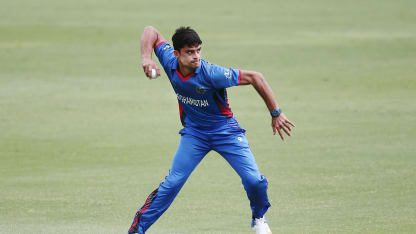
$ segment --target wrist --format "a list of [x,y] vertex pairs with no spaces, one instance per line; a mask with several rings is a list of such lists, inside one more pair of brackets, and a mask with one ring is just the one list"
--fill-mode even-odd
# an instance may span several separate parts
[[146,55],[142,55],[144,56],[141,56],[141,60],[144,61],[148,60],[152,60],[151,54],[150,56]]
[[276,108],[278,109],[272,109],[274,110],[270,111],[271,116],[273,117],[277,117],[281,115],[282,111],[280,108]]

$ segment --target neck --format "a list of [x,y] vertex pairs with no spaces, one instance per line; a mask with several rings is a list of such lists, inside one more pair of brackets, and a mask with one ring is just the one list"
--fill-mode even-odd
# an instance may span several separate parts
[[188,66],[185,66],[178,61],[179,71],[183,77],[186,77],[194,73],[195,69],[187,67]]

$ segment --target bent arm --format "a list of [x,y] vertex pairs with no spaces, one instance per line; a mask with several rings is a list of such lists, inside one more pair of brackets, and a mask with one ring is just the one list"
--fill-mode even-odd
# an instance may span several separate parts
[[241,70],[240,85],[246,85],[251,84],[256,90],[262,98],[264,101],[269,111],[271,111],[279,108],[273,92],[271,88],[268,84],[264,77],[261,73],[253,71]]
[[151,70],[155,68],[157,76],[160,76],[160,70],[157,66],[152,60],[152,52],[156,45],[166,40],[164,38],[162,35],[158,30],[151,26],[146,26],[143,33],[141,37],[141,51],[142,67],[147,77],[152,78],[151,75]]
[[165,40],[161,33],[155,28],[151,26],[146,26],[142,35],[141,40],[141,53],[142,59],[151,59],[152,57],[152,53],[155,46],[161,42],[165,41]]
[[[253,71],[241,70],[240,85],[246,85],[251,84],[257,91],[264,101],[270,113],[272,110],[279,109],[279,107],[272,90],[262,74],[258,72]],[[283,141],[284,137],[282,130],[289,136],[290,136],[291,127],[289,125],[296,127],[293,123],[287,119],[283,112],[278,117],[272,117],[272,127],[274,135],[278,132]]]

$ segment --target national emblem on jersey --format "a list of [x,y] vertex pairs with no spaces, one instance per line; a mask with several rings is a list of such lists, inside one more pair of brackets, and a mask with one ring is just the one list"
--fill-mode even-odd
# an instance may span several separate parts
[[195,90],[198,94],[202,94],[202,95],[206,93],[207,90],[208,89],[202,86],[197,86],[196,85]]

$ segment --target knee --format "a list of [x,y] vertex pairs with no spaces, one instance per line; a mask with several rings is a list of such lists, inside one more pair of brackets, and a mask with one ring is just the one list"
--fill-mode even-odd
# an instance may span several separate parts
[[268,184],[267,178],[262,175],[259,177],[253,177],[248,179],[242,182],[246,191],[258,191],[267,190]]
[[180,189],[186,181],[188,177],[189,176],[179,173],[174,173],[170,172],[169,174],[161,184],[165,189]]

